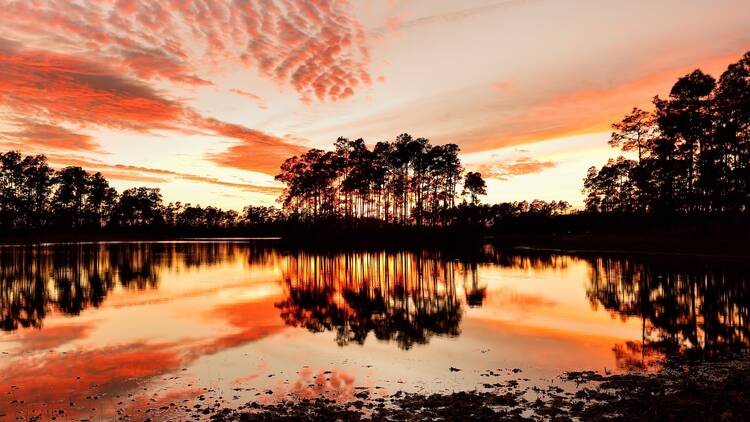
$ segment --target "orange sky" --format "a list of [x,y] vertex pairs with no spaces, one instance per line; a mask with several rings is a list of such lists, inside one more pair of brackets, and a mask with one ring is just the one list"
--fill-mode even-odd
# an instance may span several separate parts
[[609,125],[636,105],[647,107],[654,94],[666,95],[674,80],[698,66],[716,76],[750,47],[750,4],[741,0],[666,0],[662,1],[442,0],[281,0],[220,2],[200,0],[18,0],[0,0],[0,148],[47,154],[56,167],[70,164],[104,172],[119,189],[139,185],[162,187],[166,200],[241,209],[247,203],[273,204],[281,186],[272,179],[282,159],[311,147],[330,148],[337,136],[362,137],[370,144],[406,132],[430,138],[434,143],[458,142],[466,168],[481,170],[489,180],[489,201],[532,199],[564,199],[579,205],[581,181],[589,165],[600,165],[616,152],[607,147]]

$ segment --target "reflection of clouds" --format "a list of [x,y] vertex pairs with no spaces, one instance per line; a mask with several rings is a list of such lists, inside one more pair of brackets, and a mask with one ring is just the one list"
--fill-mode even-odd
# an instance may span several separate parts
[[213,354],[222,350],[240,346],[249,342],[256,341],[277,333],[284,329],[285,325],[279,317],[278,312],[274,306],[273,300],[268,299],[260,302],[254,302],[238,303],[222,305],[214,309],[208,317],[224,321],[237,331],[227,335],[219,336],[202,345],[196,346],[192,351],[198,355],[204,355]]
[[234,385],[239,385],[251,382],[259,378],[269,367],[268,363],[262,360],[258,365],[255,371],[249,374],[244,375],[237,377],[230,382]]
[[14,340],[20,343],[18,349],[13,352],[21,354],[52,349],[65,345],[79,339],[87,338],[89,332],[93,327],[90,322],[85,324],[64,324],[47,327],[43,330],[26,330],[19,334]]
[[[266,301],[222,305],[214,309],[207,317],[227,322],[235,332],[206,339],[201,338],[187,339],[171,343],[154,343],[142,342],[63,352],[47,353],[43,351],[87,337],[91,326],[87,324],[52,326],[39,331],[26,331],[19,334],[20,347],[18,357],[2,370],[1,391],[10,391],[13,384],[18,397],[24,397],[24,403],[16,402],[17,409],[33,413],[43,412],[51,405],[64,405],[67,417],[92,415],[92,404],[101,415],[112,416],[125,405],[131,411],[155,406],[160,402],[170,402],[173,395],[187,398],[196,396],[201,391],[171,391],[157,400],[139,396],[139,388],[160,376],[173,373],[183,373],[179,370],[202,357],[262,339],[285,328],[271,300]],[[22,353],[40,351],[31,357]],[[249,377],[236,382],[249,382],[253,377]]]
[[521,293],[510,287],[503,287],[499,289],[490,290],[488,304],[497,306],[514,307],[524,311],[530,311],[542,308],[553,308],[558,305],[556,301],[546,298],[540,294],[535,294]]
[[0,391],[15,391],[16,396],[23,397],[24,403],[16,403],[17,409],[27,412],[41,412],[52,406],[59,405],[64,407],[67,417],[90,415],[93,407],[103,414],[110,415],[115,411],[116,403],[122,400],[122,396],[135,389],[144,382],[155,377],[175,371],[183,364],[183,359],[176,344],[162,344],[135,343],[124,345],[107,347],[90,350],[80,350],[57,353],[47,353],[17,359],[3,369],[0,384]]
[[335,370],[329,370],[319,369],[316,373],[311,367],[303,367],[300,371],[297,379],[290,389],[289,393],[298,397],[310,399],[320,397],[341,400],[352,398],[355,391],[354,387],[355,377],[347,372]]

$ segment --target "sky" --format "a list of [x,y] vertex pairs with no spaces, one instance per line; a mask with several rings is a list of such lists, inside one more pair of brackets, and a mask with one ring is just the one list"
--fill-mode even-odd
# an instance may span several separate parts
[[284,159],[311,148],[331,149],[336,137],[362,138],[370,145],[406,133],[430,139],[433,144],[457,143],[465,169],[481,172],[489,185],[485,202],[540,199],[566,200],[580,207],[582,181],[588,169],[620,154],[608,146],[610,126],[637,105],[648,109],[653,95],[667,96],[674,80],[698,67],[716,77],[750,48],[750,4],[745,0],[380,0],[159,0],[0,0],[0,150],[18,150],[27,154],[46,154],[54,168],[74,165],[103,173],[118,190],[139,186],[159,187],[166,200],[240,210],[246,205],[275,205],[283,185],[273,179]]

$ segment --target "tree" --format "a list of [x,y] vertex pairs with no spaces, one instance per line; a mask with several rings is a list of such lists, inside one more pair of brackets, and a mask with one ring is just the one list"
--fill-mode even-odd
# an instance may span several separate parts
[[126,227],[152,226],[164,223],[163,214],[164,209],[161,194],[159,189],[153,188],[140,187],[126,190],[122,193],[113,213],[113,219],[116,225]]
[[632,151],[637,151],[638,161],[640,163],[644,160],[644,156],[652,140],[652,136],[654,132],[654,117],[652,113],[643,110],[636,107],[619,122],[612,125],[613,131],[609,142],[610,146],[618,148],[625,152]]
[[22,157],[20,153],[16,151],[11,151],[6,153],[0,154],[0,224],[9,229],[13,229],[18,227],[22,224],[21,215],[21,191],[23,184]]
[[86,221],[85,204],[89,186],[88,181],[88,174],[80,167],[66,167],[55,174],[57,188],[54,194],[53,201],[53,213],[55,217],[56,224],[63,227],[70,227],[74,228],[84,226]]
[[719,173],[725,181],[722,191],[715,196],[719,201],[726,202],[725,208],[735,211],[750,211],[750,51],[737,62],[729,66],[719,79],[714,97],[715,133],[715,142],[720,149],[716,155],[722,162]]
[[700,208],[700,199],[695,191],[696,180],[700,175],[701,168],[697,167],[699,154],[710,147],[708,142],[712,125],[711,115],[709,111],[711,107],[711,95],[716,83],[714,78],[696,69],[691,73],[679,79],[672,88],[668,100],[655,100],[657,121],[660,130],[663,135],[673,140],[679,157],[679,167],[685,182],[685,188],[683,192],[679,192],[678,197],[685,211],[692,211]]
[[638,151],[638,161],[634,164],[623,160],[611,161],[600,170],[590,169],[584,181],[587,210],[631,212],[632,207],[623,201],[633,201],[634,194],[639,206],[635,211],[657,213],[747,213],[750,209],[750,51],[737,62],[729,65],[718,81],[698,69],[678,79],[666,99],[655,97],[653,114],[636,108],[620,122],[614,125],[610,145],[626,151]]
[[583,191],[586,196],[584,202],[587,210],[595,212],[613,212],[626,213],[635,211],[635,199],[638,191],[632,181],[633,170],[637,167],[637,163],[632,160],[628,160],[622,157],[611,159],[599,171],[594,167],[589,168],[587,175],[584,181],[584,187]]
[[101,173],[98,172],[88,177],[87,181],[88,189],[87,187],[88,194],[84,206],[87,221],[90,226],[98,228],[105,226],[110,219],[118,197],[116,190],[110,186],[107,180]]
[[468,172],[465,177],[464,182],[464,195],[468,193],[471,198],[471,204],[475,205],[479,203],[478,196],[487,194],[486,189],[486,184],[479,172]]

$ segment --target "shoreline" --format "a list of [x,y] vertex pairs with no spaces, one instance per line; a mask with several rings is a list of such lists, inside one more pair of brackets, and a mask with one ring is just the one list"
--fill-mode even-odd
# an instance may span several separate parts
[[67,233],[53,233],[36,236],[22,236],[0,237],[0,247],[44,246],[70,244],[123,243],[152,242],[233,242],[260,241],[274,242],[284,247],[332,250],[350,249],[354,250],[403,248],[410,249],[455,249],[463,247],[490,244],[505,250],[525,252],[558,253],[576,255],[596,254],[601,255],[629,255],[691,257],[711,259],[740,259],[750,257],[750,243],[740,239],[732,239],[719,245],[709,240],[655,236],[624,239],[613,233],[550,235],[529,234],[464,236],[453,238],[448,234],[416,236],[406,241],[388,237],[364,239],[355,235],[332,239],[319,237],[314,232],[307,238],[300,236],[286,236],[276,233],[249,235],[240,234],[233,236],[226,233],[204,236],[158,233],[154,234],[94,233],[83,235],[74,235]]
[[[275,403],[250,402],[235,408],[203,406],[193,408],[195,420],[207,417],[212,421],[314,420],[318,421],[359,420],[385,421],[389,420],[510,420],[517,421],[558,420],[679,420],[683,421],[728,420],[747,420],[750,416],[750,359],[744,356],[734,360],[670,363],[656,373],[640,372],[605,375],[592,371],[569,372],[559,375],[557,379],[577,385],[574,391],[566,391],[554,384],[543,388],[518,386],[513,380],[500,382],[489,380],[479,389],[449,393],[425,394],[397,392],[385,397],[373,397],[365,391],[356,394],[352,400],[342,402],[320,397],[312,399],[290,396]],[[537,396],[536,400],[523,397],[531,392]]]

